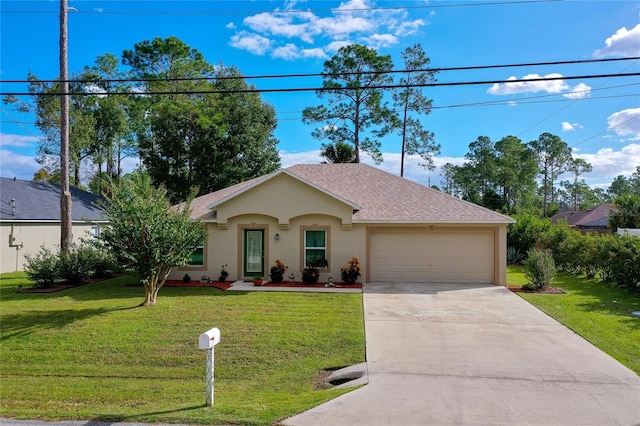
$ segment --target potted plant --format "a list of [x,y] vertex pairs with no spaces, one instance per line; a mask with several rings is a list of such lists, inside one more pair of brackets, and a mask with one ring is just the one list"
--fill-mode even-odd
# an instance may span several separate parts
[[309,262],[302,272],[302,280],[304,284],[314,284],[318,281],[319,277],[319,269],[328,267],[328,261],[325,259],[316,259]]
[[219,277],[219,281],[221,282],[225,282],[229,274],[227,270],[226,269],[228,265],[226,264],[224,265],[222,265]]
[[341,267],[341,277],[345,284],[351,285],[355,283],[361,273],[361,267],[358,258],[352,257],[346,266]]
[[263,282],[262,278],[260,277],[255,277],[253,280],[253,285],[256,286],[261,286]]
[[280,259],[276,259],[273,266],[271,266],[270,271],[270,279],[273,284],[277,284],[283,281],[284,274],[287,268],[287,267]]
[[184,283],[187,283],[191,281],[191,277],[187,274],[185,272],[185,274],[182,279],[183,284]]

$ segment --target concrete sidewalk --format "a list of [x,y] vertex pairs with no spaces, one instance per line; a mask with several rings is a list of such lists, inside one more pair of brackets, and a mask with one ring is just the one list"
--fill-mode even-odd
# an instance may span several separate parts
[[522,425],[640,425],[640,377],[594,346],[505,288],[492,286],[403,284],[366,284],[364,290],[366,342],[369,384],[359,389],[284,421],[285,425]]

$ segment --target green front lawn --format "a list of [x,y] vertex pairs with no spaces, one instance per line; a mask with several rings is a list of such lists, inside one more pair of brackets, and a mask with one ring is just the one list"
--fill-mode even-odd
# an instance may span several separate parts
[[[365,356],[362,298],[360,294],[255,292],[225,292],[211,288],[164,288],[160,291],[157,306],[142,308],[136,307],[143,299],[142,287],[125,286],[134,282],[131,278],[123,277],[49,294],[17,293],[18,285],[31,286],[23,273],[0,275],[0,416],[36,419],[86,419],[109,421],[258,425],[271,423],[303,411],[346,392],[342,390],[312,390],[318,371],[364,362]],[[221,343],[215,347],[215,406],[205,407],[205,351],[198,349],[198,335],[214,326],[221,330]]]
[[[551,286],[564,290],[567,294],[559,295],[547,294],[517,293],[527,301],[568,327],[640,375],[640,318],[631,316],[631,312],[640,310],[640,295],[631,292],[603,282],[597,279],[590,280],[583,276],[576,276],[559,272]],[[520,268],[509,266],[507,277],[508,285],[519,286],[527,282]]]

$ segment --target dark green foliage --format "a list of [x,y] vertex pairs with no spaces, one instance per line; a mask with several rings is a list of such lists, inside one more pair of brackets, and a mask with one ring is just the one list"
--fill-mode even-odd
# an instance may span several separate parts
[[361,274],[361,266],[357,257],[351,258],[346,266],[341,267],[341,277],[345,284],[354,284],[357,280]]
[[326,162],[330,164],[345,163],[354,163],[356,158],[355,151],[352,145],[344,142],[336,142],[334,143],[326,144],[322,144],[321,157],[325,158]]
[[310,263],[307,267],[305,267],[302,273],[302,279],[303,283],[308,284],[314,284],[318,281],[319,277],[319,270],[328,266],[328,263],[326,259],[316,259]]
[[34,255],[25,254],[25,271],[29,279],[35,282],[37,286],[48,288],[54,286],[60,279],[60,260],[58,254],[54,254],[51,250],[47,248],[43,245],[38,253]]
[[88,278],[89,278],[94,270],[94,259],[97,249],[84,245],[80,245],[72,244],[67,252],[60,252],[60,272],[61,276],[67,283],[75,285],[82,284]]
[[[399,124],[396,112],[383,102],[383,91],[376,87],[392,83],[392,77],[389,73],[394,66],[390,55],[380,55],[373,49],[357,44],[352,44],[339,49],[335,55],[324,63],[323,82],[323,90],[316,92],[319,97],[329,96],[328,106],[306,107],[303,112],[303,123],[308,124],[320,124],[311,134],[318,139],[328,139],[331,143],[346,142],[353,144],[356,164],[360,162],[360,151],[367,152],[377,163],[382,161],[380,138],[397,128]],[[365,134],[366,129],[371,129],[371,133]]]
[[508,225],[507,246],[512,247],[521,252],[524,253],[535,247],[537,241],[541,236],[545,232],[553,226],[550,220],[545,218],[540,218],[530,213],[525,213],[512,216],[516,219],[516,223]]
[[162,188],[155,188],[151,183],[151,178],[140,169],[124,178],[119,183],[113,185],[113,194],[107,198],[109,203],[102,206],[110,225],[102,231],[98,245],[114,254],[120,263],[137,276],[145,287],[145,306],[155,304],[157,294],[173,267],[186,266],[189,262],[193,248],[202,245],[207,235],[203,226],[198,222],[189,219],[191,198],[182,205],[172,209],[167,197],[167,192]]
[[276,259],[274,263],[270,269],[270,278],[271,282],[275,284],[280,283],[283,281],[284,274],[287,268],[287,267],[283,262],[278,259]]
[[538,288],[544,290],[548,288],[553,280],[556,272],[555,264],[551,250],[543,250],[534,248],[528,252],[528,257],[523,263],[525,277]]
[[621,195],[616,197],[613,203],[613,207],[617,210],[611,212],[609,222],[610,227],[614,229],[621,228],[640,228],[640,195]]
[[605,255],[604,261],[608,266],[608,280],[620,286],[633,290],[640,290],[640,238],[629,236],[621,236],[613,235],[606,239],[601,254]]
[[[158,95],[140,100],[137,104],[144,113],[136,130],[140,155],[155,185],[164,185],[173,203],[186,200],[194,187],[204,194],[277,170],[280,166],[274,133],[277,123],[274,108],[261,100],[260,95],[247,84],[238,69],[220,64],[216,68],[208,63],[199,52],[174,37],[138,43],[133,50],[124,52],[124,64],[131,66],[134,76],[153,80],[145,82],[145,90],[151,92],[170,91],[176,94]],[[177,78],[208,77],[212,80],[159,81],[166,77]],[[214,92],[218,93],[192,94],[184,92]]]

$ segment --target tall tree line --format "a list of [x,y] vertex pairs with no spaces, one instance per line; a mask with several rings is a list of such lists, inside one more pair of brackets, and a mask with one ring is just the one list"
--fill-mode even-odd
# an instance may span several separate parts
[[[526,143],[514,136],[507,136],[495,142],[485,136],[478,137],[476,141],[471,142],[463,164],[457,165],[449,163],[441,168],[442,191],[486,207],[510,213],[518,213],[524,211],[538,211],[543,216],[550,216],[556,213],[561,206],[566,206],[574,210],[586,209],[600,203],[612,201],[612,196],[601,189],[592,189],[586,184],[583,175],[591,171],[592,167],[589,163],[572,155],[571,148],[558,136],[548,133],[543,133],[536,139]],[[623,175],[617,178],[618,188],[625,189],[629,187]],[[571,178],[559,181],[560,176],[567,176]]]
[[[143,41],[123,52],[121,60],[109,53],[98,57],[94,64],[72,75],[70,90],[71,108],[70,157],[72,181],[75,186],[82,186],[83,170],[90,169],[90,189],[100,194],[108,190],[106,176],[117,181],[122,174],[122,160],[128,156],[138,155],[143,166],[152,177],[154,185],[165,185],[172,202],[185,200],[194,186],[202,193],[207,193],[278,169],[280,165],[274,134],[277,123],[274,108],[262,100],[245,81],[237,68],[220,64],[214,66],[208,63],[200,52],[174,37]],[[38,147],[38,160],[44,167],[35,177],[54,179],[60,168],[56,156],[60,147],[59,102],[52,94],[60,93],[59,84],[44,81],[32,74],[28,75],[31,102],[24,102],[12,97],[6,97],[3,102],[16,104],[21,111],[36,113],[36,126],[44,135]]]

